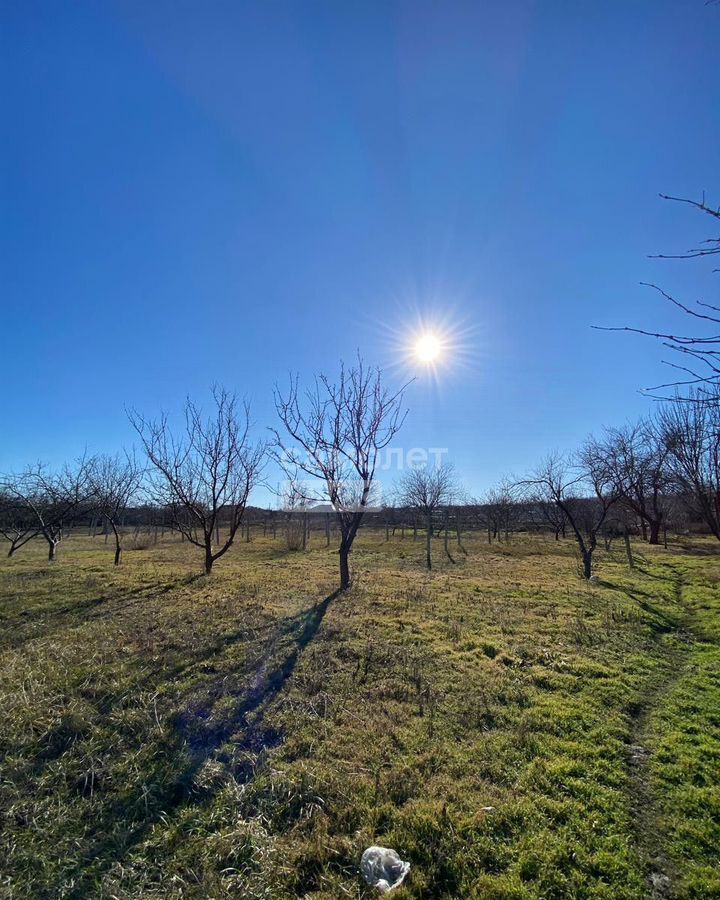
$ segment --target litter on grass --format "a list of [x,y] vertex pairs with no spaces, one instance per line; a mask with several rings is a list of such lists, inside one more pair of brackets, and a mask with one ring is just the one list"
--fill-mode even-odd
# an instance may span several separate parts
[[360,866],[361,872],[367,884],[375,887],[382,893],[386,893],[401,885],[410,869],[410,863],[401,860],[395,850],[377,846],[372,846],[365,850],[362,856]]

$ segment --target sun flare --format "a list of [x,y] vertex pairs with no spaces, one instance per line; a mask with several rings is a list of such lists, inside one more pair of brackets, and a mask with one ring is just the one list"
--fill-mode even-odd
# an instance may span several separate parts
[[384,323],[387,343],[387,355],[393,360],[384,364],[389,367],[397,366],[401,373],[400,377],[418,381],[423,384],[436,384],[456,376],[461,371],[468,371],[475,366],[478,357],[477,326],[461,316],[448,304],[443,308],[427,311],[420,310],[415,306],[407,304],[404,309],[399,309],[395,323]]
[[433,363],[439,359],[443,351],[442,343],[438,336],[431,331],[420,336],[416,341],[414,347],[414,352],[417,359],[424,363]]

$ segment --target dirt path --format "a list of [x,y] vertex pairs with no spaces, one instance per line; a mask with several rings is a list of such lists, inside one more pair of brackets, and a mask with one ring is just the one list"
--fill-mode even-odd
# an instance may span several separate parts
[[681,612],[675,626],[659,628],[654,635],[662,661],[662,670],[655,682],[643,697],[631,710],[631,728],[628,749],[629,789],[634,825],[636,847],[646,874],[649,896],[655,900],[671,900],[676,897],[677,874],[664,852],[664,837],[660,825],[660,809],[650,786],[649,763],[653,753],[652,746],[654,737],[651,722],[654,713],[681,676],[694,640],[693,634],[689,627],[689,615],[683,600],[683,583],[680,574],[675,574],[675,599]]

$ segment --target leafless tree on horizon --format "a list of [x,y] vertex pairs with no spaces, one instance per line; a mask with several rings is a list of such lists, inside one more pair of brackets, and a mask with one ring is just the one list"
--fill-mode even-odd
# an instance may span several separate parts
[[5,476],[0,483],[0,533],[9,543],[8,558],[39,535],[39,527],[35,516],[27,505],[18,494],[15,476]]
[[606,465],[610,477],[620,498],[620,503],[628,507],[639,520],[643,534],[653,546],[659,544],[661,530],[667,519],[671,486],[668,445],[652,421],[642,420],[635,424],[606,429],[602,438],[589,440],[586,452],[593,452],[598,462]]
[[366,510],[371,501],[379,455],[401,428],[407,413],[402,407],[405,386],[394,392],[384,387],[380,368],[366,366],[358,353],[357,361],[350,369],[341,364],[338,382],[333,382],[323,374],[315,378],[313,387],[301,395],[298,376],[292,377],[286,394],[276,386],[274,393],[276,410],[285,432],[274,429],[273,455],[294,487],[307,501],[329,500],[336,515],[341,535],[339,550],[340,590],[345,591],[351,584],[349,554]]
[[437,466],[411,469],[402,475],[397,488],[397,498],[401,506],[418,510],[424,517],[426,526],[426,565],[428,570],[432,570],[432,551],[433,517],[440,510],[450,505],[458,491],[454,469],[449,463]]
[[123,455],[101,455],[95,458],[90,468],[90,477],[94,499],[98,511],[113,531],[115,543],[114,566],[120,565],[122,554],[122,539],[120,527],[120,519],[131,501],[136,496],[142,480],[144,472],[135,457],[134,453],[126,453]]
[[[200,408],[187,397],[185,405],[185,424],[181,434],[175,436],[164,413],[158,420],[148,420],[132,409],[127,416],[138,434],[153,471],[147,486],[150,499],[170,512],[170,526],[191,543],[204,550],[204,573],[210,576],[214,562],[229,550],[241,525],[250,493],[260,480],[267,447],[262,443],[252,445],[249,438],[250,412],[247,402],[238,408],[237,396],[216,385],[212,391],[215,412],[205,420]],[[218,540],[221,514],[227,517],[228,534],[224,542]]]
[[556,453],[547,456],[530,476],[518,483],[518,487],[524,490],[528,502],[547,502],[556,505],[564,514],[577,542],[582,562],[582,571],[585,579],[590,579],[593,573],[593,555],[597,545],[599,533],[611,508],[618,501],[618,495],[612,483],[607,467],[599,460],[595,458],[591,450],[583,448],[575,459]]
[[505,476],[497,486],[488,490],[476,503],[481,510],[486,524],[489,544],[494,539],[499,539],[504,535],[507,541],[517,512],[517,501],[515,485],[512,479]]
[[64,530],[87,504],[92,503],[92,486],[90,476],[93,460],[84,455],[73,464],[67,464],[55,472],[41,462],[29,467],[20,475],[6,479],[3,486],[5,493],[12,497],[30,513],[35,523],[35,532],[18,546],[21,546],[34,536],[42,535],[48,546],[48,558],[50,562],[55,561],[57,548],[63,538]]
[[668,449],[670,465],[674,476],[692,513],[702,521],[716,538],[720,541],[720,397],[694,396],[694,402],[687,404],[665,404],[658,413],[658,425],[661,436]]

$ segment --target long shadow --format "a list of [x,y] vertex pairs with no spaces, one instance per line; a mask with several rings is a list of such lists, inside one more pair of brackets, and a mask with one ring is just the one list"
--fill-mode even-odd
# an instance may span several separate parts
[[[301,653],[314,639],[331,603],[341,593],[338,589],[309,610],[305,617],[304,625],[296,640],[295,647],[286,659],[270,673],[258,673],[248,696],[239,706],[236,712],[237,718],[243,723],[247,723],[247,716],[262,707],[267,708],[283,688],[286,682],[293,674]],[[258,718],[253,721],[253,729],[257,728]]]
[[662,575],[656,574],[642,564],[642,561],[638,562],[636,557],[635,564],[635,569],[646,578],[657,581],[667,581],[667,575]]
[[[52,607],[41,612],[35,608],[25,609],[2,624],[5,632],[0,638],[0,649],[16,649],[31,640],[49,637],[63,627],[72,627],[94,619],[103,614],[106,607],[112,603],[117,610],[162,596],[182,587],[192,584],[205,576],[196,574],[167,583],[159,584],[146,584],[131,588],[119,588],[113,592]],[[23,630],[29,623],[34,624],[35,617],[41,617],[42,624],[28,632]]]
[[[178,717],[176,724],[180,731],[184,732],[193,756],[198,756],[202,763],[218,748],[241,729],[245,731],[242,740],[232,742],[243,749],[261,749],[268,744],[277,744],[279,736],[263,734],[263,720],[265,712],[282,689],[295,670],[301,653],[314,639],[330,605],[340,592],[335,591],[305,612],[286,620],[285,627],[277,631],[267,648],[264,660],[257,669],[244,696],[240,701],[231,717],[210,727],[196,728],[210,713],[211,707]],[[297,631],[291,652],[274,668],[269,667],[270,657],[280,641]],[[259,711],[250,724],[247,717]]]
[[653,625],[653,631],[657,633],[666,633],[677,629],[679,625],[678,618],[669,615],[652,603],[649,602],[647,598],[654,599],[654,595],[639,589],[633,589],[603,579],[601,583],[606,586],[619,591],[623,593],[638,605],[640,609],[656,619],[658,623]]
[[697,556],[715,556],[720,554],[720,543],[714,544],[701,544],[685,543],[679,542],[677,545],[682,553],[686,555]]
[[[204,764],[230,739],[235,747],[256,752],[260,757],[254,766],[235,774],[236,780],[249,781],[264,765],[266,752],[281,743],[283,736],[264,726],[265,714],[294,672],[303,651],[315,639],[330,605],[341,591],[335,591],[306,611],[289,618],[266,645],[265,661],[257,668],[230,719],[211,727],[204,720],[221,693],[213,697],[209,707],[176,716],[170,750],[181,760],[184,749],[189,751],[189,761],[171,783],[165,785],[161,795],[156,797],[154,809],[139,823],[126,834],[121,846],[94,846],[93,855],[78,864],[73,874],[77,887],[69,896],[78,898],[87,896],[88,883],[97,879],[112,866],[126,858],[160,820],[173,814],[184,805],[193,802],[192,782]],[[292,648],[286,657],[272,669],[267,663],[278,643],[293,633]],[[240,630],[229,639],[218,642],[218,651],[247,634],[247,630]],[[115,817],[126,805],[121,798],[114,800]],[[209,798],[205,793],[196,803]],[[133,798],[128,797],[128,805],[132,804]]]

